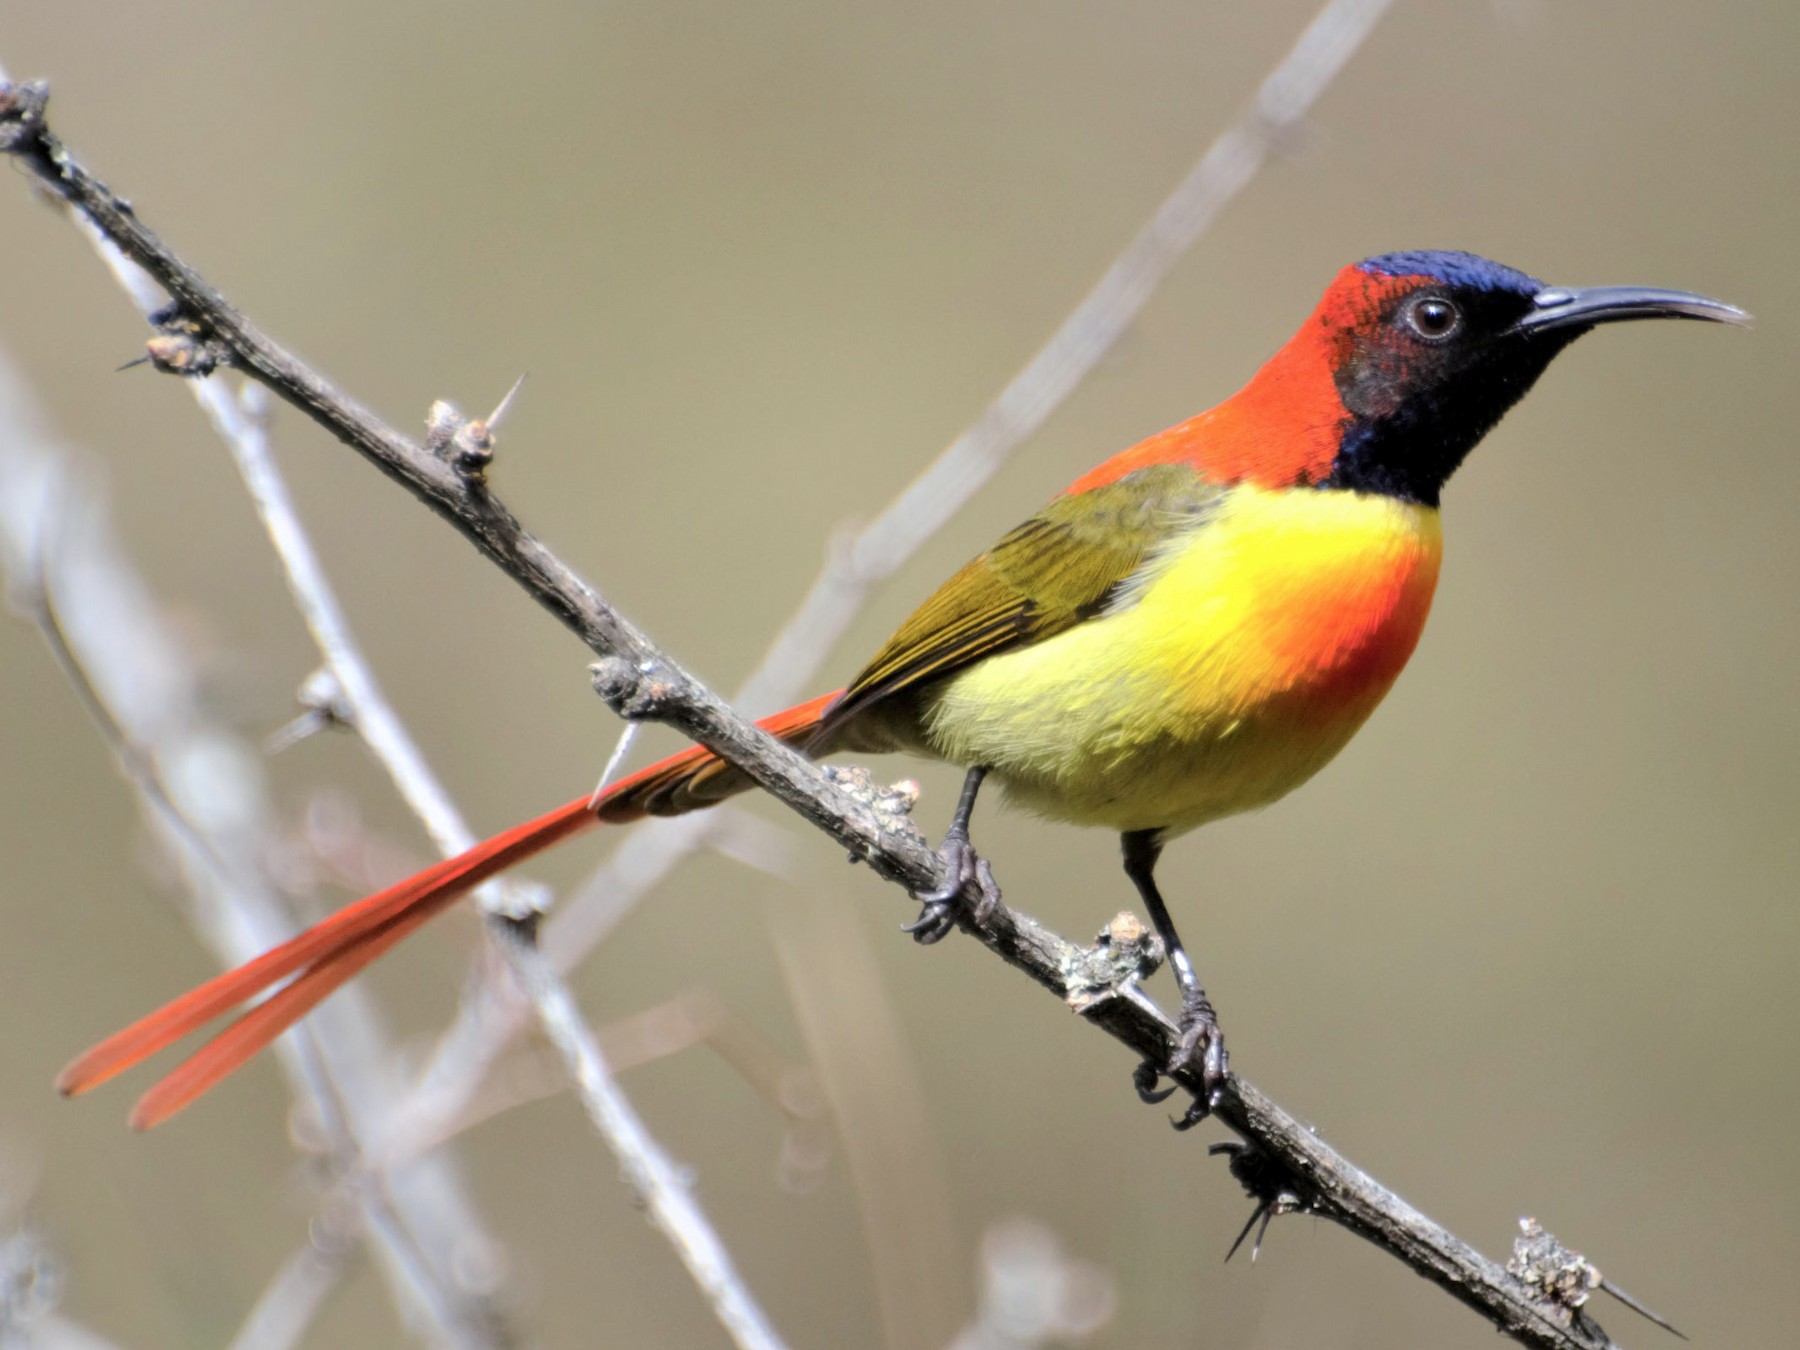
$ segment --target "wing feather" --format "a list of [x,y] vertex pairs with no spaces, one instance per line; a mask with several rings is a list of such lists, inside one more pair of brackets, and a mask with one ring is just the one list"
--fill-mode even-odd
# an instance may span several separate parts
[[847,689],[825,718],[825,730],[833,729],[876,704],[917,690],[991,655],[1034,645],[1101,612],[1168,540],[1202,525],[1223,491],[1185,464],[1151,465],[1101,486],[1057,499],[958,572],[908,618]]

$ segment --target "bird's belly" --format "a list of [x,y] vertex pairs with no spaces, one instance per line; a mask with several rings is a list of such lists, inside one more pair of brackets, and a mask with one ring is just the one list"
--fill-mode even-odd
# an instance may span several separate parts
[[925,736],[929,749],[954,763],[987,765],[1016,801],[1040,814],[1120,830],[1160,829],[1172,833],[1272,802],[1310,778],[1342,748],[1389,689],[1419,639],[1437,578],[1441,541],[1436,510],[1383,497],[1310,488],[1278,493],[1240,486],[1222,511],[1163,551],[1112,610],[1034,646],[985,660],[944,682],[926,703]]

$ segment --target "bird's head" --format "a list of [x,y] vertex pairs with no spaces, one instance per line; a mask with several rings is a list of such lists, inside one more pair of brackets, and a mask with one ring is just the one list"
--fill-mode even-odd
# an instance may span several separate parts
[[1743,323],[1749,316],[1721,302],[1684,292],[1637,287],[1553,288],[1515,269],[1461,252],[1422,251],[1381,255],[1344,269],[1331,284],[1308,325],[1294,340],[1322,348],[1343,413],[1331,466],[1319,485],[1373,491],[1435,505],[1442,486],[1481,437],[1522,397],[1559,351],[1598,324],[1642,318],[1684,318]]
[[1302,327],[1236,396],[1109,459],[1070,486],[1071,494],[1109,483],[1147,465],[1184,461],[1217,484],[1250,483],[1273,489],[1312,487],[1378,493],[1435,507],[1444,484],[1481,437],[1524,395],[1560,350],[1597,325],[1631,319],[1680,317],[1746,325],[1750,316],[1731,305],[1690,293],[1642,287],[1554,288],[1509,267],[1460,251],[1418,251],[1380,255],[1342,269]]
[[[1421,251],[1381,255],[1347,267],[1334,279],[1306,324],[1235,398],[1165,434],[1217,481],[1252,481],[1268,487],[1312,486],[1375,492],[1436,506],[1443,485],[1478,441],[1530,387],[1563,347],[1598,324],[1640,318],[1689,318],[1745,324],[1749,316],[1732,306],[1691,293],[1638,287],[1554,288],[1516,270],[1464,252]],[[1155,437],[1143,451],[1148,459],[1164,453]]]

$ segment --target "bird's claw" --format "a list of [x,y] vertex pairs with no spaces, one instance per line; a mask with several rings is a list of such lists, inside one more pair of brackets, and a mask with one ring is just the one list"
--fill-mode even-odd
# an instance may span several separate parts
[[1179,1089],[1177,1084],[1158,1089],[1158,1084],[1163,1075],[1163,1068],[1151,1060],[1145,1059],[1133,1070],[1133,1083],[1140,1100],[1147,1105],[1158,1105],[1165,1101]]
[[937,889],[914,895],[922,906],[919,918],[901,928],[922,945],[934,945],[955,928],[962,892],[972,880],[980,890],[971,914],[978,923],[987,921],[1000,901],[1001,893],[989,864],[977,854],[967,836],[953,830],[940,845],[939,855],[945,866],[946,880]]
[[919,896],[922,907],[918,918],[908,924],[901,925],[901,931],[910,934],[919,945],[933,945],[949,933],[955,926],[954,904],[952,900],[934,898],[930,896]]
[[1196,1096],[1182,1116],[1171,1121],[1175,1129],[1185,1132],[1207,1118],[1218,1104],[1229,1077],[1229,1058],[1215,1013],[1203,996],[1184,1003],[1176,1048],[1165,1066],[1146,1059],[1133,1071],[1133,1084],[1141,1100],[1147,1104],[1159,1104],[1175,1093],[1178,1083],[1159,1090],[1158,1081],[1165,1076],[1172,1078],[1183,1072],[1199,1075],[1204,1091]]

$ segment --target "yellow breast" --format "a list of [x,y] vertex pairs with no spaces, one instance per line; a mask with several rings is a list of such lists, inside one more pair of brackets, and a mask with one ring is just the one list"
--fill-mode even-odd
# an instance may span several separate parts
[[1044,815],[1121,830],[1163,829],[1171,833],[1272,802],[1309,778],[1341,749],[1391,686],[1422,632],[1438,573],[1442,541],[1437,510],[1376,495],[1309,489],[1273,492],[1242,485],[1198,526],[1171,541],[1104,614],[1030,648],[989,658],[945,682],[926,710],[926,738],[932,751],[958,764],[988,764],[1013,798]]

